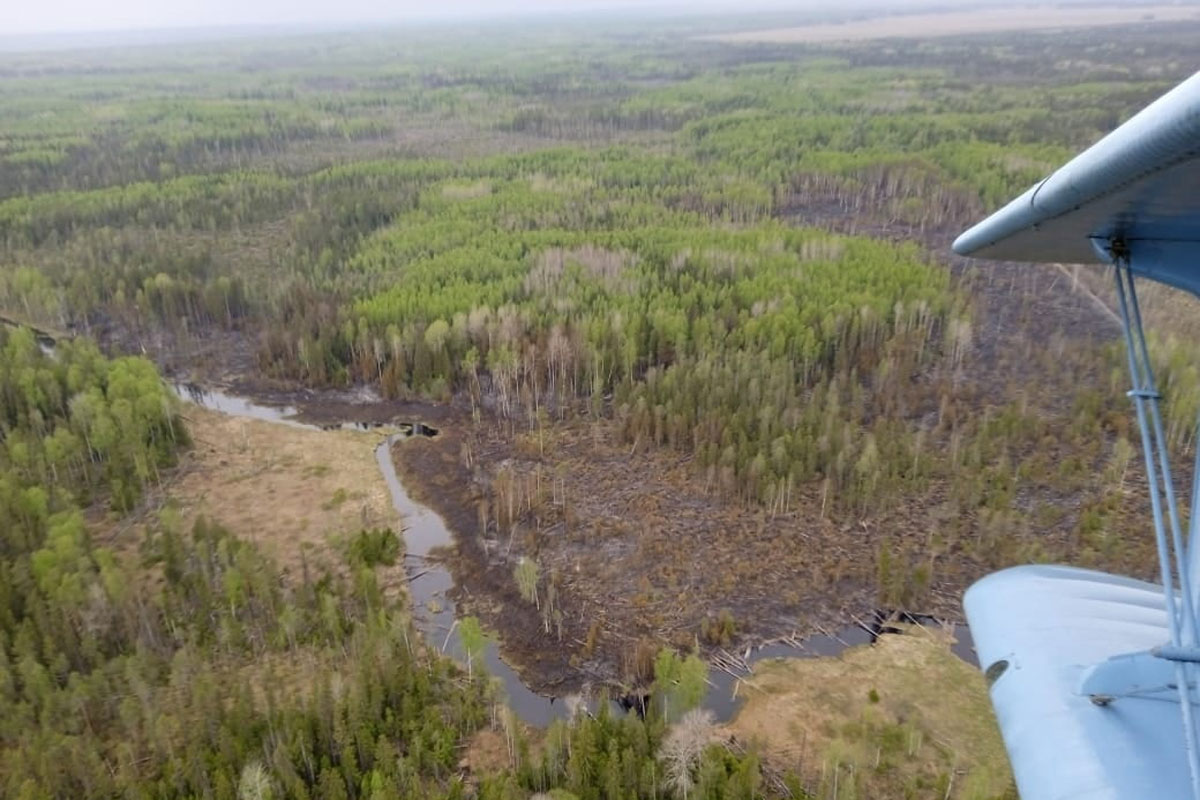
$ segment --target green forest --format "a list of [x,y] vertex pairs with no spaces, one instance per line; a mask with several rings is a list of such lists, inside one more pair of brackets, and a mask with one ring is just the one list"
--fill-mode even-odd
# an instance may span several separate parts
[[[793,554],[814,520],[847,539],[810,548],[823,592],[863,592],[880,605],[943,613],[970,579],[1010,563],[1050,559],[1149,574],[1153,542],[1121,535],[1140,508],[1121,374],[1110,336],[1037,311],[1045,286],[951,261],[948,240],[1154,98],[1193,69],[1196,26],[1133,26],[1116,39],[1099,31],[817,45],[732,45],[696,37],[749,23],[707,19],[504,23],[48,52],[0,52],[0,424],[0,796],[16,798],[545,798],[581,800],[864,797],[888,779],[896,797],[949,798],[953,767],[900,784],[879,761],[836,777],[819,765],[778,767],[725,737],[703,709],[706,645],[729,645],[753,620],[699,603],[668,640],[637,624],[624,651],[652,698],[643,717],[598,707],[537,732],[518,722],[484,671],[455,663],[424,642],[406,602],[381,590],[376,569],[399,558],[394,533],[366,532],[339,567],[288,580],[250,534],[201,519],[185,527],[162,501],[192,437],[167,378],[232,383],[249,392],[369,390],[382,401],[458,409],[463,421],[462,468],[489,473],[469,535],[501,540],[531,616],[543,615],[538,591],[562,598],[573,649],[590,657],[600,634],[568,605],[576,595],[544,530],[578,528],[560,461],[544,445],[587,427],[637,457],[674,459],[731,513]],[[1172,411],[1171,439],[1187,455],[1200,375],[1189,351],[1166,333],[1154,341]],[[462,769],[463,750],[482,729],[503,733],[504,764],[484,773]],[[673,596],[680,588],[648,565],[645,597]],[[496,439],[524,453],[500,467],[484,459]],[[506,469],[535,475],[538,488],[521,495]]]

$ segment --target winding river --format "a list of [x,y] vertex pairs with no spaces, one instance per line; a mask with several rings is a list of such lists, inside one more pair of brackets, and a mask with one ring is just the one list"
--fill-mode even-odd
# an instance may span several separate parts
[[[379,430],[383,438],[375,449],[376,461],[390,494],[393,506],[402,519],[408,587],[416,624],[436,648],[465,663],[465,656],[456,626],[456,608],[449,594],[454,584],[449,569],[429,556],[435,549],[453,546],[453,537],[439,514],[412,499],[400,480],[392,458],[392,448],[411,436],[420,433],[420,427],[412,425],[368,425],[345,423],[340,427],[357,430]],[[532,725],[545,726],[557,718],[565,718],[568,713],[567,703],[536,694],[525,685],[515,670],[501,659],[497,642],[490,638],[485,645],[484,664],[490,676],[501,683],[508,702],[521,719]],[[173,387],[177,395],[187,402],[234,416],[256,419],[308,430],[328,430],[327,427],[305,423],[297,419],[298,410],[290,406],[267,406],[217,390],[177,383]]]
[[[432,645],[461,661],[466,659],[457,634],[456,610],[450,594],[454,584],[449,570],[430,555],[437,548],[453,546],[453,537],[438,513],[413,500],[400,480],[392,458],[392,448],[414,435],[431,433],[421,424],[377,425],[345,423],[340,427],[359,430],[378,430],[383,437],[375,449],[377,463],[403,525],[406,568],[415,621]],[[508,703],[523,721],[541,727],[570,714],[571,698],[548,698],[531,691],[513,668],[501,659],[496,640],[488,639],[483,657],[488,673],[501,684]],[[329,429],[299,421],[297,408],[286,406],[267,406],[217,390],[208,389],[178,382],[172,386],[182,400],[236,417],[251,418],[311,430]],[[832,635],[812,636],[797,644],[781,643],[764,646],[747,653],[745,660],[749,665],[766,658],[837,655],[848,647],[873,641],[871,631],[856,625]],[[729,670],[710,668],[708,693],[704,704],[721,722],[733,717],[741,703],[736,691],[738,680]],[[966,661],[976,663],[969,632],[962,626],[955,629],[954,652]]]

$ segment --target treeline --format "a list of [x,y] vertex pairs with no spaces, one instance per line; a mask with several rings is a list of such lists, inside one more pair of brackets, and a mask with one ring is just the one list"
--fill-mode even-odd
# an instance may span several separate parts
[[[74,670],[89,670],[122,650],[112,639],[105,587],[123,592],[111,555],[96,554],[89,545],[83,510],[102,499],[116,512],[128,511],[150,486],[160,483],[163,471],[174,465],[177,449],[188,442],[173,399],[149,361],[129,358],[110,361],[101,356],[93,343],[65,342],[52,357],[43,353],[28,328],[0,333],[0,554],[0,649],[6,665],[51,666],[62,681]],[[10,683],[17,673],[6,671],[10,689],[19,685]],[[20,681],[37,678],[36,670]]]
[[[425,174],[443,175],[449,168],[445,163],[429,162],[417,166],[375,170],[330,170],[302,180],[287,180],[259,174],[178,179],[162,184],[139,184],[83,193],[56,193],[0,202],[0,226],[12,252],[12,266],[0,273],[0,303],[25,317],[59,328],[87,331],[96,326],[114,322],[122,331],[201,331],[211,327],[235,328],[253,312],[283,316],[295,298],[321,293],[310,302],[330,306],[333,276],[364,234],[386,223],[401,209],[410,207]],[[261,236],[258,227],[281,216],[285,218],[275,235]],[[286,275],[283,286],[267,277]]]

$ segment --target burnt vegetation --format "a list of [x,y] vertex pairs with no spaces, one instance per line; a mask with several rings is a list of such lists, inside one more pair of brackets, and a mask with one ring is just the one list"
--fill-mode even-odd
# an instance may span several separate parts
[[[824,776],[775,773],[690,711],[703,695],[703,653],[834,624],[881,606],[955,617],[961,588],[988,569],[1048,559],[1148,575],[1153,546],[1131,522],[1144,503],[1102,291],[1071,271],[962,265],[946,255],[952,233],[1029,184],[1185,75],[1194,55],[1195,23],[1096,31],[837,45],[733,45],[693,38],[732,25],[709,21],[304,37],[207,45],[0,56],[0,317],[61,339],[52,357],[27,327],[0,336],[0,795],[15,797],[396,797],[561,798],[827,796]],[[345,542],[346,570],[291,581],[239,534],[201,520],[188,532],[150,514],[140,547],[111,550],[90,537],[96,519],[140,513],[188,443],[186,424],[159,371],[268,391],[369,389],[386,399],[440,407],[438,436],[405,443],[401,466],[419,494],[449,520],[459,540],[454,574],[476,596],[460,600],[500,634],[534,685],[592,682],[650,694],[645,717],[581,716],[529,739],[476,667],[460,668],[423,646],[403,602],[380,592],[374,571],[402,557],[396,532],[372,528]],[[1171,436],[1187,458],[1200,381],[1187,351],[1166,332],[1155,344],[1174,413]],[[459,751],[485,727],[504,733],[505,761],[487,774],[468,773]],[[909,797],[946,797],[948,775],[896,786]],[[1150,317],[1170,329],[1172,298],[1150,298]]]

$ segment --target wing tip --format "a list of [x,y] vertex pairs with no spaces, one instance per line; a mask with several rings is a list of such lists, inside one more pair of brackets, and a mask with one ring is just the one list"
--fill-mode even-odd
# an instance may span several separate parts
[[978,248],[974,241],[973,233],[974,227],[959,235],[954,241],[951,246],[952,251],[956,254],[962,256],[971,256]]

